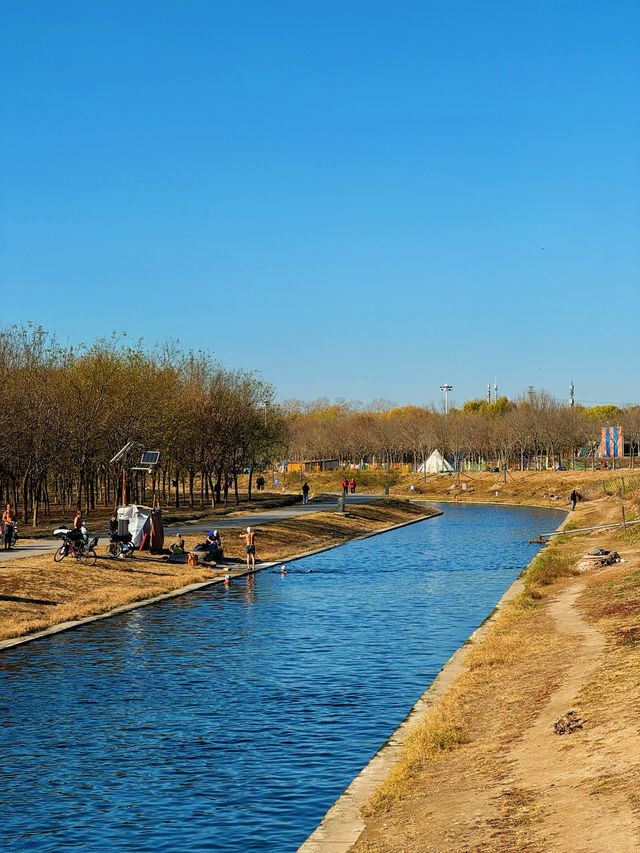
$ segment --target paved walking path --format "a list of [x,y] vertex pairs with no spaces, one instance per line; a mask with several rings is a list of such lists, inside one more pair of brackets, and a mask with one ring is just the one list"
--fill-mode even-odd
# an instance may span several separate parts
[[[258,526],[292,518],[311,513],[335,509],[337,505],[338,493],[334,501],[311,502],[306,505],[300,504],[241,515],[212,518],[204,522],[200,519],[192,522],[185,521],[165,526],[165,532],[171,536],[178,531],[185,533],[209,531],[212,527],[220,530],[235,527]],[[0,552],[0,562],[32,556],[40,556],[52,553],[60,547],[60,539],[52,538],[28,544],[18,544],[13,550]],[[378,499],[381,495],[357,494],[347,496],[347,504],[371,502]],[[103,539],[107,538],[106,532],[89,529],[88,534],[90,538],[98,534]]]

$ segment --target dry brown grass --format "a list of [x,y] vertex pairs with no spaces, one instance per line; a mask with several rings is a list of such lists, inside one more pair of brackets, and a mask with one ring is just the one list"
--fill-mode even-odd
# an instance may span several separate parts
[[[109,611],[121,605],[143,600],[195,583],[245,570],[245,541],[238,527],[223,531],[224,564],[194,566],[140,553],[134,560],[115,560],[105,555],[105,547],[100,548],[101,555],[95,567],[86,567],[69,557],[55,564],[52,555],[0,562],[0,639],[7,639],[35,632],[57,624]],[[350,514],[342,516],[336,512],[313,513],[302,517],[262,526],[256,538],[258,559],[266,562],[284,559],[301,552],[339,544],[357,536],[383,529],[391,525],[428,516],[432,511],[428,508],[397,501],[382,501],[375,504],[350,507]],[[189,550],[205,537],[201,532],[185,535],[185,544]]]
[[[591,470],[583,471],[559,471],[549,470],[540,472],[530,471],[510,471],[505,482],[502,473],[481,472],[468,474],[430,475],[412,474],[378,471],[353,472],[360,491],[382,494],[385,482],[389,482],[391,496],[410,497],[412,484],[415,498],[451,500],[455,498],[459,503],[475,501],[550,506],[569,509],[569,495],[574,487],[591,501],[605,494],[603,487],[611,494],[621,486],[623,476],[625,490],[634,490],[640,497],[640,474],[632,471]],[[306,475],[313,493],[341,490],[342,471]],[[294,492],[299,489],[298,477],[288,477],[287,488]],[[461,481],[466,482],[467,490],[462,490]]]
[[[374,795],[364,811],[368,815],[380,815],[387,812],[394,802],[406,800],[417,787],[431,785],[435,766],[453,750],[466,747],[472,756],[469,761],[473,763],[487,762],[517,734],[523,722],[545,698],[557,679],[553,677],[537,680],[527,678],[542,660],[554,651],[555,640],[550,637],[548,619],[541,610],[531,611],[515,600],[512,605],[505,608],[486,630],[481,640],[470,645],[465,660],[465,669],[451,687],[429,711],[407,740],[401,761],[394,767],[386,781]],[[518,708],[517,716],[511,720],[507,718]]]

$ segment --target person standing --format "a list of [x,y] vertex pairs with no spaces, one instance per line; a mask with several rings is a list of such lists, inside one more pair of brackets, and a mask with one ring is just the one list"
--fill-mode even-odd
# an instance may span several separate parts
[[2,517],[4,528],[3,527],[4,537],[4,549],[9,550],[11,549],[16,517],[12,509],[11,504],[8,503]]
[[342,482],[343,494],[346,495],[348,494],[348,482],[346,478],[347,477],[344,477]]
[[86,539],[82,529],[84,525],[84,522],[81,508],[78,508],[76,515],[74,519],[71,531],[69,533],[69,538],[75,542],[79,542]]
[[574,511],[576,506],[577,498],[577,494],[575,489],[573,489],[570,495],[571,506],[571,510]]
[[246,547],[247,571],[255,571],[255,536],[257,531],[253,531],[250,526],[246,528],[246,533],[241,534],[241,536],[245,537]]
[[310,489],[310,488],[306,480],[302,487],[303,505],[306,505],[308,502],[308,497]]
[[350,492],[351,494],[355,494],[356,490],[356,484],[354,478],[351,478],[349,482],[349,486]]

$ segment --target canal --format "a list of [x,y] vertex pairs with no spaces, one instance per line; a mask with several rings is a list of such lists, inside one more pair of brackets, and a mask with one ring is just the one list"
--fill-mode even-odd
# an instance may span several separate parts
[[289,564],[286,576],[275,570],[168,601],[0,653],[0,848],[4,851],[236,851],[293,852],[402,719],[448,659],[480,623],[537,550],[527,540],[542,528],[556,527],[565,513],[541,509],[447,504],[444,515]]

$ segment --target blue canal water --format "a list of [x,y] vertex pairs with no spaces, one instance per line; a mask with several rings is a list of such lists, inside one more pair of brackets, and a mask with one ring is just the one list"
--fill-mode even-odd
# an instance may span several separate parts
[[274,570],[152,606],[0,653],[0,849],[4,851],[277,851],[294,851],[406,714],[454,651],[485,618],[503,592],[536,552],[527,540],[542,529],[555,529],[564,513],[537,509],[444,505],[445,515],[290,564],[286,577]]

